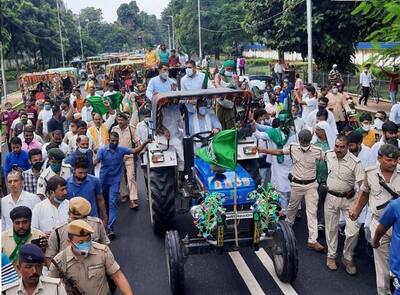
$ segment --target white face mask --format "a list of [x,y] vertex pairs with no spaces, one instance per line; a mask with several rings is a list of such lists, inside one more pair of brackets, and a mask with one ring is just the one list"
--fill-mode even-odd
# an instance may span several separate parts
[[371,125],[369,124],[362,124],[362,129],[365,131],[369,131],[371,129]]
[[149,117],[145,117],[144,120],[145,123],[148,123],[149,122],[151,118]]
[[225,71],[224,75],[228,77],[232,77],[233,76],[233,72],[229,71]]
[[190,76],[189,77],[193,76],[193,69],[191,68],[186,68],[185,71],[186,75]]
[[89,151],[88,150],[87,148],[82,148],[78,147],[78,151],[84,154],[85,154]]
[[332,91],[333,94],[337,94],[338,93],[338,89],[337,88],[333,88]]

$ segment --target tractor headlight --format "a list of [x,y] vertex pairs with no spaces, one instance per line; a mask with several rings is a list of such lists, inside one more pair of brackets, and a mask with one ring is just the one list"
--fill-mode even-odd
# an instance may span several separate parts
[[194,219],[198,219],[201,213],[201,205],[195,205],[190,208],[190,212],[192,216]]
[[253,155],[257,154],[257,147],[253,147],[249,146],[248,147],[244,147],[243,150],[245,155]]
[[164,157],[163,153],[159,152],[155,153],[154,153],[151,158],[152,162],[155,163],[159,163],[164,162]]

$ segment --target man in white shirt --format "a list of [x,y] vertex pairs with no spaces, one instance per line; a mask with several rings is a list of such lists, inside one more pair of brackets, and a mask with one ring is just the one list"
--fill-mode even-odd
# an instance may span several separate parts
[[277,61],[274,66],[274,72],[277,76],[279,80],[279,81],[276,82],[280,83],[282,81],[283,71],[283,67],[280,60],[277,60]]
[[205,74],[196,70],[196,66],[194,61],[193,60],[189,60],[185,65],[186,67],[185,71],[186,75],[181,79],[181,89],[182,91],[193,90],[198,90],[203,88],[203,84],[205,76]]
[[[48,133],[47,122],[51,119],[53,115],[51,107],[50,102],[46,101],[44,104],[44,109],[39,112],[38,117],[36,128],[36,129],[39,134],[43,134],[44,137],[46,137]],[[42,129],[40,128],[41,126],[42,128]],[[42,130],[42,132],[39,131]]]
[[400,104],[398,103],[397,103],[392,106],[390,111],[389,120],[397,124],[398,126],[400,123]]
[[310,113],[307,117],[302,116],[305,120],[306,124],[310,129],[314,129],[316,124],[317,124],[317,114],[319,110],[326,110],[328,114],[327,122],[330,126],[332,128],[330,129],[335,131],[335,134],[339,134],[338,133],[337,127],[334,115],[331,111],[327,109],[328,104],[329,100],[327,97],[320,97],[318,100],[318,108]]
[[10,194],[1,199],[1,211],[2,231],[12,229],[12,222],[10,218],[10,213],[13,208],[20,206],[26,206],[32,210],[36,204],[40,203],[40,199],[37,195],[24,191],[23,190],[23,180],[21,171],[12,170],[7,176],[7,187]]
[[66,222],[68,218],[69,201],[65,199],[67,198],[67,183],[65,179],[57,175],[49,179],[47,183],[47,198],[38,204],[33,208],[32,217],[32,227],[37,229],[49,235],[53,228],[57,226]]
[[368,96],[369,98],[370,89],[372,81],[372,76],[370,72],[368,67],[366,67],[362,73],[360,75],[360,85],[362,88],[362,94],[359,99],[358,103],[361,104],[362,100],[364,100],[364,106],[367,106]]
[[69,146],[63,142],[63,135],[61,130],[56,130],[52,132],[50,142],[46,143],[42,146],[42,154],[43,160],[47,160],[47,154],[48,154],[47,150],[47,146],[52,143],[56,144],[61,151],[63,151],[64,154],[68,154],[69,150]]
[[398,127],[394,122],[388,121],[389,122],[385,122],[382,126],[382,136],[380,140],[374,144],[371,148],[371,152],[375,161],[378,157],[378,152],[381,146],[388,142],[391,139],[397,139]]
[[163,93],[170,92],[176,89],[176,84],[174,80],[170,78],[169,77],[169,66],[165,64],[160,64],[159,69],[160,74],[158,76],[151,78],[147,87],[146,94],[147,98],[151,101],[153,98],[153,96],[159,93]]

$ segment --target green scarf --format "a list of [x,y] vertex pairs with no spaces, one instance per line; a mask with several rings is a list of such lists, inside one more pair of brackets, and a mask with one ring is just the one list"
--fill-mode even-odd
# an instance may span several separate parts
[[9,258],[11,261],[15,261],[19,255],[20,248],[27,242],[30,237],[31,232],[29,231],[27,234],[21,237],[19,236],[14,232],[13,234],[13,238],[16,244],[16,246],[13,251],[9,257]]
[[[282,133],[280,129],[281,128],[269,128],[271,129],[267,129],[266,132],[270,139],[276,144],[278,150],[279,149],[283,149],[284,145],[288,142],[289,136],[288,134],[283,140],[282,135]],[[283,163],[284,159],[284,155],[278,155],[277,158],[278,163],[281,164]]]

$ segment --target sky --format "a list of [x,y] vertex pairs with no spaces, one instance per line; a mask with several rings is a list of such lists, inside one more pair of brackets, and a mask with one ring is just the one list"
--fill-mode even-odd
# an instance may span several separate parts
[[[104,21],[111,22],[117,20],[117,8],[123,3],[129,3],[131,0],[64,0],[64,2],[69,10],[70,9],[75,13],[79,13],[80,9],[90,6],[102,9]],[[145,11],[149,14],[154,14],[159,18],[163,9],[167,7],[169,0],[136,0],[138,6],[141,11]]]

